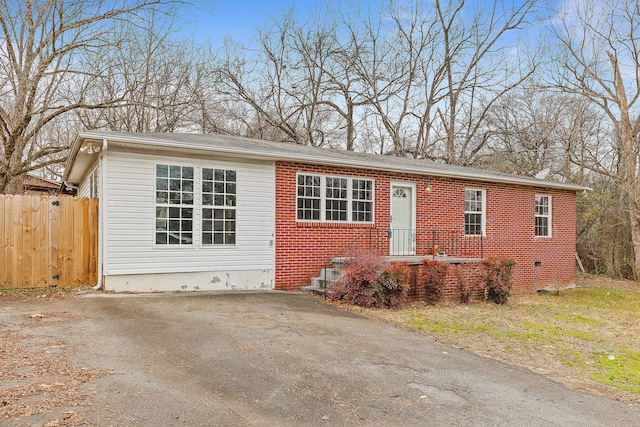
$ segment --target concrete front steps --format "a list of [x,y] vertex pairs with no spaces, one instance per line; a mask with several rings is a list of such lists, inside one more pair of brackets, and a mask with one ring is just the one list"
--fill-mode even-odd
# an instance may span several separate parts
[[322,268],[318,277],[311,278],[311,282],[309,286],[305,286],[301,288],[301,291],[320,295],[328,296],[332,293],[329,289],[333,283],[337,282],[343,276],[342,269],[344,262],[344,258],[333,258],[330,267],[324,267]]

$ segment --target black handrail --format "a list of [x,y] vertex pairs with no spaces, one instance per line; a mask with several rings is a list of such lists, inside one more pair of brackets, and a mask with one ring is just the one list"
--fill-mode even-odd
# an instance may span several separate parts
[[327,271],[333,263],[335,258],[352,258],[364,253],[374,253],[381,256],[417,256],[437,258],[445,256],[463,258],[483,258],[484,253],[483,236],[470,236],[458,230],[422,229],[396,229],[372,227],[364,230],[339,251],[333,254],[325,263],[323,271],[323,283],[326,289],[327,279]]

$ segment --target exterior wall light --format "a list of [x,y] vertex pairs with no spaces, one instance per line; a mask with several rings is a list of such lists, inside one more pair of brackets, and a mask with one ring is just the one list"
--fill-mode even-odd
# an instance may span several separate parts
[[430,193],[432,192],[432,188],[429,182],[425,181],[423,186],[424,190],[426,193]]
[[96,145],[91,143],[84,145],[80,148],[80,152],[86,154],[91,155],[95,153],[97,153],[101,151],[101,149],[100,145]]

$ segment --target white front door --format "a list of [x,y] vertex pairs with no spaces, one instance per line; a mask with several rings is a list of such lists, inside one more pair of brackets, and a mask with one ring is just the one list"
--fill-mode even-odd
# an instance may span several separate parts
[[407,185],[395,184],[391,186],[391,224],[389,232],[390,244],[390,255],[415,255],[415,242],[414,215],[414,199],[413,195],[414,187]]

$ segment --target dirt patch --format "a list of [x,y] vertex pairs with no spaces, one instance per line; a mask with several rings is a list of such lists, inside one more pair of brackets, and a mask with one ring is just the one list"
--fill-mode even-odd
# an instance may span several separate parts
[[[82,391],[81,386],[92,379],[106,375],[106,372],[75,365],[70,361],[74,351],[65,340],[53,339],[44,332],[39,331],[55,324],[83,321],[84,317],[70,314],[63,310],[58,312],[22,314],[17,322],[5,324],[0,332],[0,379],[3,385],[0,389],[0,419],[14,420],[48,412],[55,408],[64,408],[57,418],[44,425],[48,427],[86,425],[85,421],[74,408],[82,406],[92,394]],[[49,298],[39,293],[29,295],[28,298]],[[57,293],[55,299],[70,298],[68,294]],[[10,297],[4,296],[2,300],[24,298],[24,295]]]

